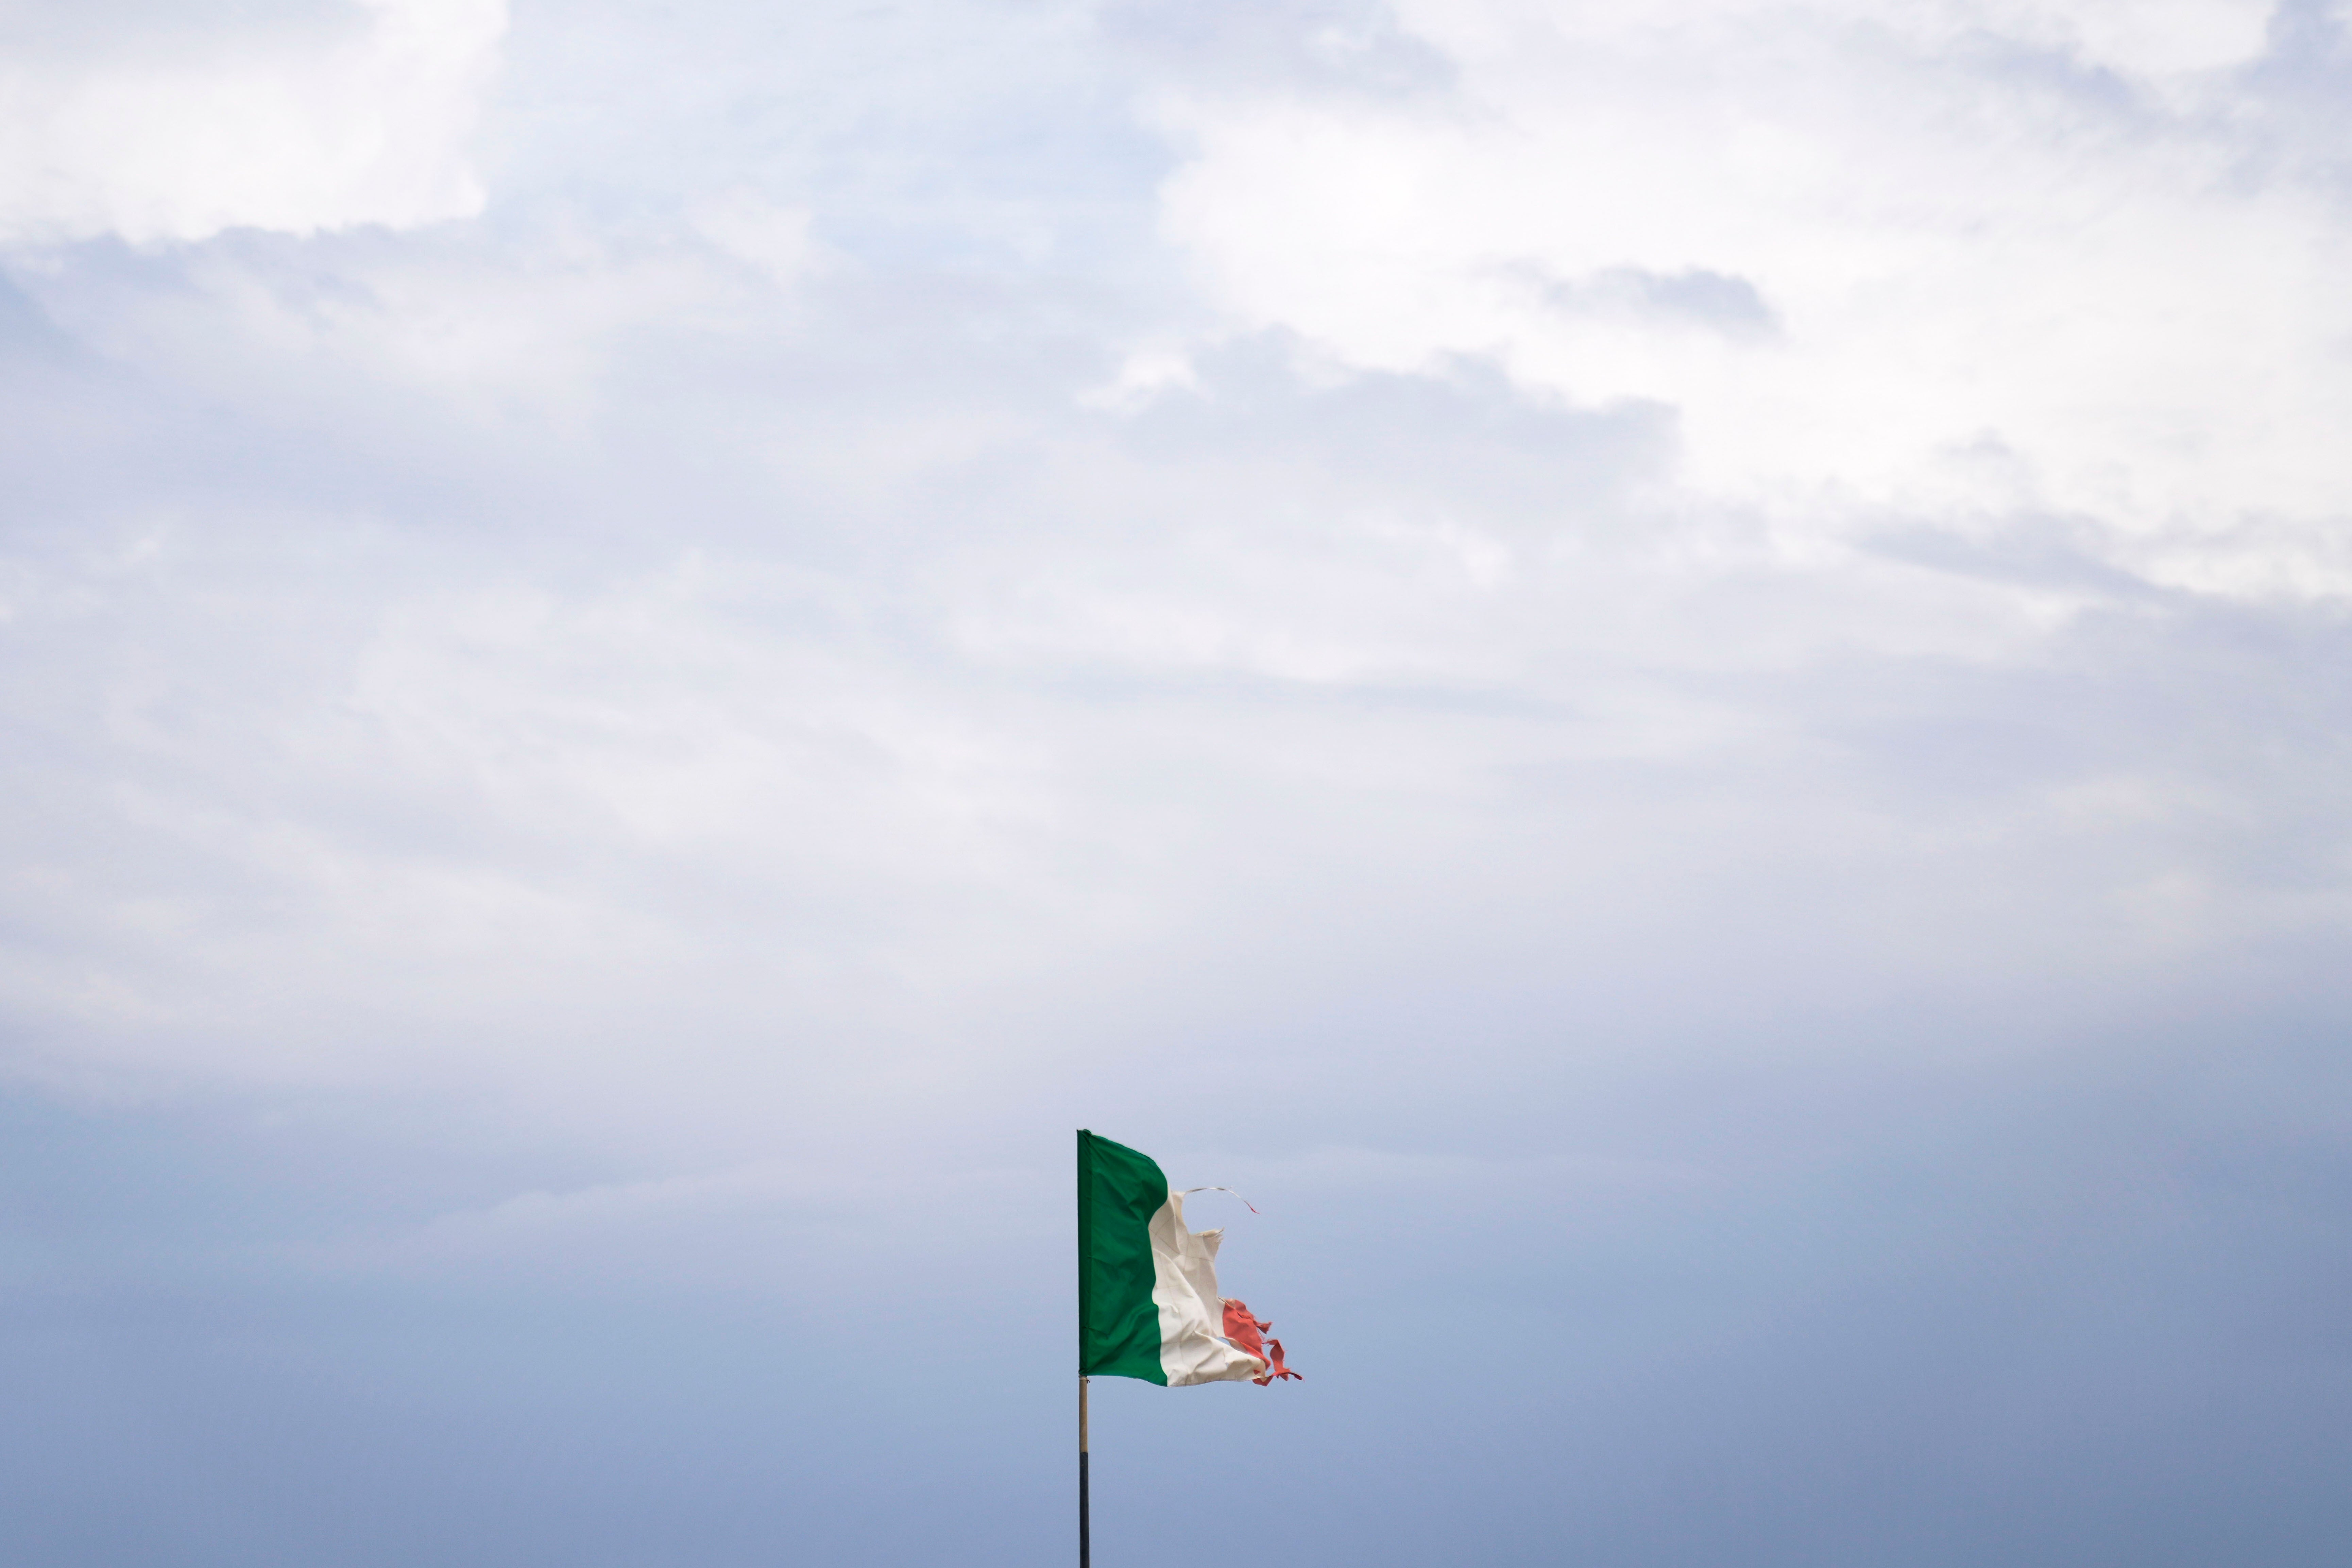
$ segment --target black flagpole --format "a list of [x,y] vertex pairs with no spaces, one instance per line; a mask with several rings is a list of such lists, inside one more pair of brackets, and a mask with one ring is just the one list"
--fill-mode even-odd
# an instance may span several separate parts
[[1078,1510],[1079,1557],[1080,1568],[1090,1568],[1087,1415],[1087,1378],[1082,1373],[1079,1379]]

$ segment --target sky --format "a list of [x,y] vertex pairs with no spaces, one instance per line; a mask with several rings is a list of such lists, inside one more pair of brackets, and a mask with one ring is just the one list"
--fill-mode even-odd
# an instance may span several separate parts
[[1104,1379],[1093,1390],[1095,1547],[1105,1568],[1570,1563],[1599,1568],[2334,1568],[2352,1555],[2352,9],[2231,1],[916,0],[7,0],[0,5],[0,1516],[26,1568],[665,1568],[1056,1562],[1075,1547],[1071,1132],[1084,1126],[1150,1153],[1224,1226],[1223,1284],[1276,1325],[1304,1383],[1175,1391]]

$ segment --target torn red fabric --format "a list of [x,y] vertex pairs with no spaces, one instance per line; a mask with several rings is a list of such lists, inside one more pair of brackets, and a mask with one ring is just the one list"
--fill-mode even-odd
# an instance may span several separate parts
[[1243,1301],[1235,1299],[1223,1300],[1223,1330],[1225,1338],[1249,1354],[1266,1363],[1266,1374],[1251,1380],[1261,1386],[1283,1378],[1304,1381],[1302,1375],[1287,1368],[1284,1362],[1284,1352],[1279,1341],[1267,1342],[1263,1335],[1272,1325],[1255,1319]]

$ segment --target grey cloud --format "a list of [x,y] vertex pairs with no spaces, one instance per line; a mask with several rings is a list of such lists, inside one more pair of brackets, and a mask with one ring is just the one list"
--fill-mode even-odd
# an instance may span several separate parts
[[1553,278],[1538,264],[1524,264],[1507,269],[1510,275],[1530,280],[1549,307],[1572,314],[1621,315],[1660,324],[1701,328],[1737,341],[1769,340],[1780,331],[1777,316],[1751,280],[1698,267],[1664,273],[1633,267],[1608,268],[1586,277],[1570,279]]
[[1181,85],[1219,94],[1270,83],[1293,90],[1417,96],[1441,100],[1454,73],[1444,54],[1400,26],[1390,6],[1363,0],[1314,0],[1274,5],[1251,5],[1222,0],[1197,5],[1171,5],[1153,0],[1115,0],[1097,12],[1102,33],[1115,47],[1139,62],[1155,86]]

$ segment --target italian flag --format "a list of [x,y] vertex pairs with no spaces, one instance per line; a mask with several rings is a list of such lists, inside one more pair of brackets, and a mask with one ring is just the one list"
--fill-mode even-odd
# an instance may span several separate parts
[[1186,1228],[1181,1199],[1152,1159],[1082,1130],[1077,1134],[1080,1374],[1129,1376],[1171,1387],[1247,1379],[1260,1385],[1297,1375],[1284,1364],[1281,1342],[1264,1339],[1266,1328],[1241,1300],[1221,1297],[1213,1267],[1223,1230],[1194,1233]]

